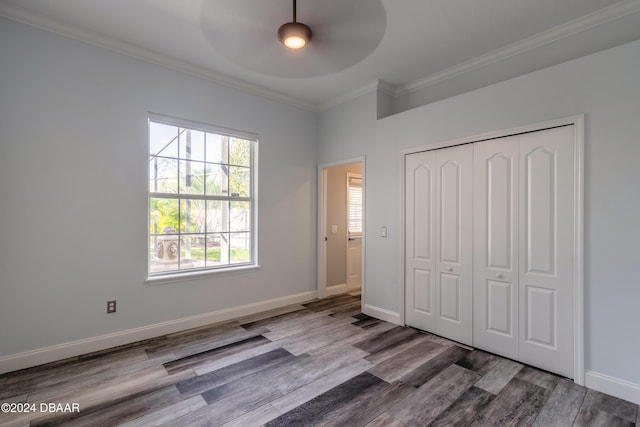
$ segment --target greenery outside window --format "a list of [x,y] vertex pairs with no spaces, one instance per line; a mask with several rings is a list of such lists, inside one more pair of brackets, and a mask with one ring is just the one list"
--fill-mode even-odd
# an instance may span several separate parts
[[257,137],[252,134],[154,114],[149,116],[149,220],[148,271],[150,277],[172,275],[179,273],[233,269],[257,265],[255,180],[256,169]]

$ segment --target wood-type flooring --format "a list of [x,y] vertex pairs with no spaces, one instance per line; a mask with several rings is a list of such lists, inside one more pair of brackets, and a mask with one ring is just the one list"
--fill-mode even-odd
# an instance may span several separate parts
[[[10,373],[0,375],[0,403],[33,405],[34,412],[0,413],[0,426],[210,426],[386,426],[631,426],[640,423],[638,405],[576,385],[570,380],[481,351],[461,346],[442,338],[410,328],[401,327],[361,314],[359,295],[353,293],[287,307],[235,320],[151,339],[133,344]],[[40,403],[77,404],[80,411],[41,411]]]

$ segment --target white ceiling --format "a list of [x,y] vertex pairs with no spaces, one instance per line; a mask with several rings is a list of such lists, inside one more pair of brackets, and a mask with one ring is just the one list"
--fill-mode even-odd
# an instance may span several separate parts
[[396,96],[427,88],[455,76],[466,75],[472,82],[474,73],[486,66],[513,66],[509,59],[519,54],[518,73],[533,71],[542,63],[547,65],[640,38],[640,0],[298,0],[298,20],[310,26],[315,34],[308,48],[293,54],[280,45],[275,34],[280,25],[291,20],[292,0],[0,0],[0,15],[38,27],[202,76],[311,109],[321,109],[368,89],[380,79],[390,93]]

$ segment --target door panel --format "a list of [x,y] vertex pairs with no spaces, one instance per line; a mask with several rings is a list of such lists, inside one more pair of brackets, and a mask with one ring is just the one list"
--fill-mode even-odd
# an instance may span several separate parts
[[435,244],[434,231],[435,209],[435,169],[436,157],[434,152],[422,152],[406,156],[405,161],[405,216],[406,237],[405,242],[405,278],[406,284],[405,301],[406,311],[405,315],[407,324],[424,330],[435,331],[437,323],[435,305],[435,286],[433,282],[435,277],[435,265],[434,254]]
[[437,228],[436,238],[439,251],[436,268],[438,280],[436,284],[436,297],[439,302],[439,314],[436,333],[443,336],[468,345],[472,345],[472,228],[473,148],[470,144],[436,151],[437,172],[436,179],[436,198],[438,207],[436,220]]
[[440,282],[440,318],[444,320],[460,323],[461,319],[460,318],[459,306],[460,298],[460,276],[443,273],[442,272]]
[[573,378],[573,290],[574,278],[573,274],[574,258],[573,250],[574,234],[574,167],[573,148],[574,126],[568,126],[521,135],[520,140],[519,248],[520,267],[519,284],[519,348],[521,361]]
[[557,347],[556,336],[555,332],[557,325],[555,318],[556,316],[556,291],[532,286],[526,286],[525,313],[526,322],[525,327],[526,334],[523,341],[536,345],[540,345],[548,347],[554,351]]
[[513,156],[503,153],[497,153],[487,160],[487,180],[486,187],[487,195],[486,199],[487,207],[487,239],[486,243],[487,251],[487,264],[488,268],[512,269],[513,257],[513,212],[514,208],[513,191],[514,184],[512,171],[513,167]]
[[518,318],[517,314],[518,302],[518,291],[517,222],[518,166],[518,137],[507,137],[474,144],[474,243],[473,340],[474,346],[514,359],[518,358]]
[[556,226],[555,222],[556,210],[555,202],[556,198],[556,186],[557,152],[546,147],[538,147],[525,155],[525,171],[526,175],[525,198],[525,238],[526,264],[525,271],[529,273],[555,274],[555,254]]
[[417,214],[418,220],[414,222],[414,231],[416,238],[413,245],[414,257],[429,262],[432,258],[433,241],[432,232],[432,218],[433,212],[432,203],[433,203],[431,191],[433,170],[427,164],[422,163],[414,170],[413,183],[413,188],[419,190],[413,193],[414,201],[414,210],[413,208],[414,219]]
[[420,314],[428,315],[429,316],[433,315],[432,290],[431,272],[414,268],[413,295],[413,310]]
[[486,330],[495,334],[499,334],[509,338],[513,338],[513,314],[512,299],[513,285],[510,283],[499,282],[494,280],[486,280],[486,302],[482,301],[487,306],[486,315]]
[[[461,256],[460,253],[461,221],[460,212],[462,200],[461,199],[461,185],[462,175],[461,166],[457,161],[447,160],[439,168],[439,195],[440,229],[440,261],[459,264]],[[437,153],[439,158],[448,158],[447,150],[442,150]]]

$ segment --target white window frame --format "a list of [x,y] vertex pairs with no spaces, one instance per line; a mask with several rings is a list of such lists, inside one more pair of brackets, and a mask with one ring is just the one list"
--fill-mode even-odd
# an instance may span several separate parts
[[[155,113],[149,113],[147,123],[147,168],[149,168],[150,130],[151,122],[163,124],[247,140],[251,141],[250,158],[250,196],[246,198],[240,198],[230,195],[200,195],[170,194],[169,198],[173,198],[181,200],[186,199],[215,200],[238,200],[250,202],[251,220],[250,241],[250,260],[244,263],[228,264],[190,269],[159,272],[151,272],[151,257],[147,255],[147,275],[146,282],[150,284],[159,284],[191,280],[211,275],[226,275],[252,271],[259,269],[258,258],[258,202],[257,198],[258,190],[258,134],[238,130]],[[147,169],[146,179],[147,191],[147,229],[146,236],[148,253],[151,234],[150,229],[151,199],[160,196],[166,197],[167,193],[153,193],[149,187],[148,178],[151,172]],[[178,235],[182,234],[178,229]]]

